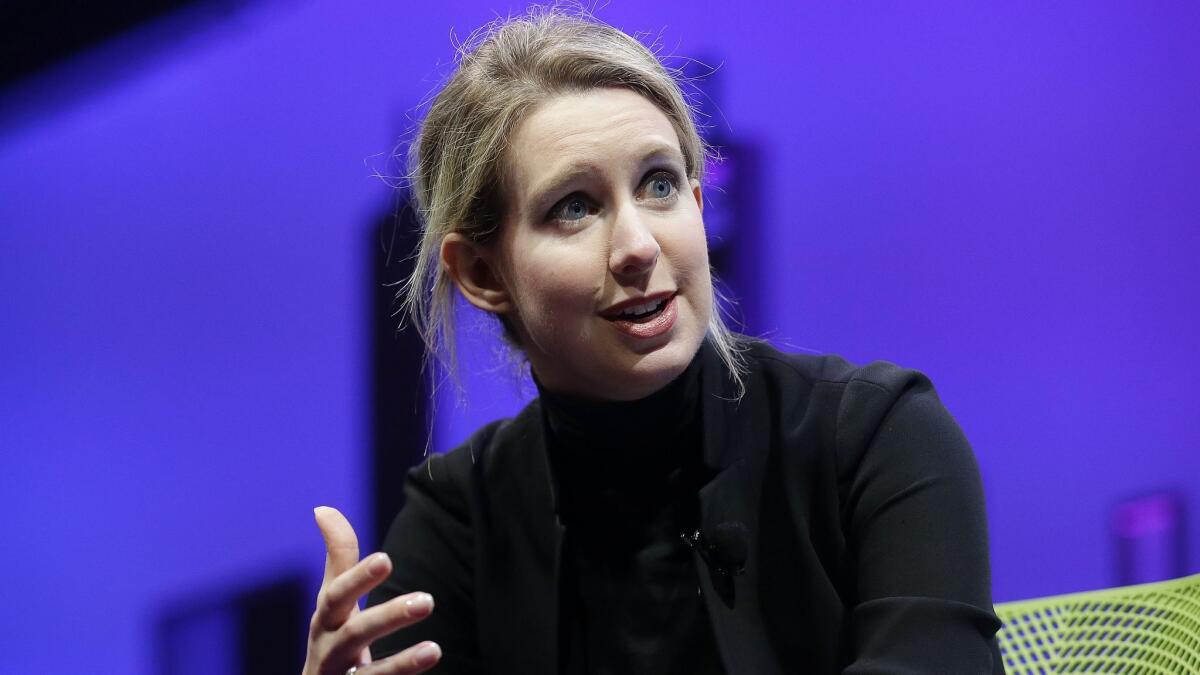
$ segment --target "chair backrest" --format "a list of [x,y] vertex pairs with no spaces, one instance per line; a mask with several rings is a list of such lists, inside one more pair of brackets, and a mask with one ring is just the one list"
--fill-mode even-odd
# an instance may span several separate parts
[[1200,675],[1200,574],[1169,581],[1027,600],[996,605],[994,609],[1004,624],[997,636],[1008,675],[1047,675],[1055,673],[1117,673],[1135,675]]

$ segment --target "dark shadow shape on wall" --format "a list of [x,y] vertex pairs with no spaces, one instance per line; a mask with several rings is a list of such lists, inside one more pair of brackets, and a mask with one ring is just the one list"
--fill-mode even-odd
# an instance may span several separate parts
[[310,613],[308,585],[303,575],[287,575],[265,584],[237,589],[221,588],[172,603],[159,613],[155,629],[155,672],[161,675],[210,675],[215,672],[236,675],[294,675],[303,669],[304,647]]
[[26,76],[150,21],[164,16],[194,2],[194,0],[135,0],[111,3],[65,2],[61,0],[17,0],[0,4],[0,86],[5,86]]
[[717,288],[732,301],[724,304],[725,313],[732,321],[730,329],[750,335],[760,335],[765,327],[761,273],[765,265],[759,257],[758,222],[760,215],[757,207],[760,160],[755,146],[732,139],[721,139],[720,151],[722,159],[709,165],[705,198],[704,219],[708,235],[709,257]]
[[380,215],[369,230],[370,318],[372,325],[372,468],[374,538],[369,549],[363,541],[363,551],[379,549],[388,529],[404,502],[403,485],[407,470],[423,459],[430,433],[428,386],[422,374],[423,342],[412,327],[399,330],[401,318],[397,313],[399,306],[396,300],[397,283],[407,278],[414,268],[410,256],[420,237],[417,220],[406,194],[399,194],[397,207]]
[[718,290],[732,302],[721,303],[731,321],[730,329],[751,335],[761,335],[765,328],[762,275],[761,244],[760,240],[761,158],[757,147],[732,129],[724,115],[726,74],[721,65],[725,60],[717,54],[701,54],[681,65],[686,92],[696,108],[699,133],[717,156],[706,163],[704,182],[704,219],[707,236],[710,262]]
[[146,0],[130,3],[41,2],[27,0],[15,3],[1,3],[0,15],[0,99],[0,136],[9,135],[63,107],[82,105],[88,98],[158,63],[169,53],[180,51],[215,37],[214,28],[246,30],[245,22],[232,21],[244,8],[267,0]]

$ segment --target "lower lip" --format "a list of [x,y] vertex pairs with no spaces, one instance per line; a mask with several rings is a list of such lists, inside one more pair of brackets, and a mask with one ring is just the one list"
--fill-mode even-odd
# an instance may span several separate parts
[[676,301],[676,296],[672,296],[660,312],[648,321],[638,322],[627,320],[614,320],[609,322],[620,331],[630,336],[643,339],[657,337],[670,331],[674,324],[677,316]]

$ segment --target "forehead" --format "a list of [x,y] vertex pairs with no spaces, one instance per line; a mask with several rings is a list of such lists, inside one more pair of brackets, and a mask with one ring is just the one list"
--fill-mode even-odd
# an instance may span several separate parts
[[510,185],[519,203],[535,198],[539,188],[567,174],[591,171],[618,171],[636,166],[650,153],[669,155],[682,162],[682,154],[675,129],[665,114],[646,98],[630,90],[607,88],[561,95],[542,103],[518,126],[510,139],[509,150]]

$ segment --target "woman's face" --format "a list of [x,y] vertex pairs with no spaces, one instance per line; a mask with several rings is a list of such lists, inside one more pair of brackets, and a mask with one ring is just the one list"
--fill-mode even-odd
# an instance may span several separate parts
[[712,306],[712,293],[699,184],[688,180],[677,134],[666,116],[648,100],[627,89],[606,88],[556,97],[535,108],[511,136],[506,178],[507,210],[500,240],[498,265],[512,303],[508,312],[537,377],[549,390],[595,398],[631,400],[647,396],[671,381],[686,368],[704,339]]

